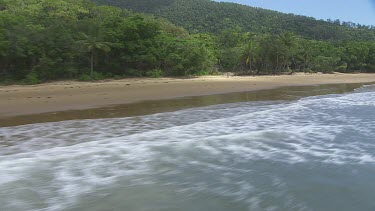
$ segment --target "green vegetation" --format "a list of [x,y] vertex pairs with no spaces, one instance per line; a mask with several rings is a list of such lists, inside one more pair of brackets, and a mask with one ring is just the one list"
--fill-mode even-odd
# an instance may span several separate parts
[[117,6],[139,12],[150,13],[169,20],[173,23],[184,28],[193,33],[209,33],[218,34],[224,30],[237,26],[246,31],[259,34],[268,34],[279,35],[285,32],[292,32],[297,35],[310,39],[319,40],[329,40],[333,41],[342,40],[354,40],[370,41],[375,39],[375,26],[371,27],[350,22],[342,22],[339,20],[331,20],[325,21],[303,16],[282,13],[264,9],[251,7],[233,3],[221,2],[217,2],[209,0],[91,0],[102,5],[110,5]]
[[96,37],[91,37],[83,33],[82,32],[82,37],[83,35],[84,39],[77,42],[78,44],[83,46],[90,55],[90,78],[93,79],[94,69],[94,60],[97,55],[97,52],[102,51],[105,53],[107,53],[111,51],[110,45],[112,44],[107,42],[102,42],[98,41]]
[[[314,72],[330,72],[335,71],[346,72],[375,70],[375,31],[369,27],[338,24],[315,20],[311,18],[284,14],[235,4],[213,2],[206,0],[115,0],[100,0],[100,4],[114,4],[138,11],[156,14],[156,16],[142,14],[110,6],[98,6],[87,0],[0,0],[0,83],[8,83],[12,81],[21,81],[27,84],[36,84],[44,81],[62,79],[98,80],[110,77],[117,78],[133,76],[138,77],[152,77],[212,74],[218,71],[234,71],[243,74],[269,74],[292,73],[297,71]],[[179,26],[173,25],[167,18]]]
[[163,75],[193,75],[212,68],[216,59],[211,51],[212,46],[208,46],[204,41],[194,35],[190,35],[183,29],[175,26],[168,21],[130,12],[119,8],[106,6],[97,6],[91,2],[83,0],[0,0],[0,81],[23,81],[29,84],[33,84],[49,80],[77,78],[82,80],[101,79],[106,77],[139,76],[146,76],[159,77]]

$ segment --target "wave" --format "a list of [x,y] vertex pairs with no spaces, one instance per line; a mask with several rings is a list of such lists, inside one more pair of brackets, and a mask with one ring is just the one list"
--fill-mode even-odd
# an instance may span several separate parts
[[[375,165],[375,145],[374,141],[375,125],[375,93],[366,88],[342,95],[332,95],[304,98],[296,101],[258,102],[226,104],[137,117],[93,120],[80,120],[0,128],[0,210],[62,210],[75,205],[85,196],[98,192],[106,194],[106,190],[120,182],[124,183],[128,186],[143,185],[171,185],[181,192],[206,192],[244,202],[248,208],[259,208],[266,198],[277,198],[284,194],[285,199],[283,205],[292,209],[307,209],[306,205],[298,202],[293,194],[285,193],[286,188],[283,179],[263,171],[254,171],[248,166],[257,162],[281,163],[285,165],[297,165],[305,163],[318,163],[322,165]],[[265,193],[258,181],[261,173],[277,191]],[[239,175],[248,175],[248,179],[238,179]]]

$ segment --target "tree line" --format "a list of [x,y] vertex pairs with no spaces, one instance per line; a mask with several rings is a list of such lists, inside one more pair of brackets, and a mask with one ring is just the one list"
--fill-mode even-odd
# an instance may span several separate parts
[[106,6],[98,6],[85,0],[0,0],[0,80],[5,81],[11,81],[24,80],[31,83],[50,80],[77,78],[84,80],[108,77],[137,76],[186,75],[200,74],[201,71],[209,70],[214,64],[214,56],[205,43],[194,35],[190,35],[183,29],[175,26],[168,21],[130,12],[119,8]]
[[237,28],[223,31],[218,37],[218,43],[219,47],[218,56],[220,69],[241,70],[246,73],[257,74],[279,74],[283,72],[291,73],[296,72],[321,72],[328,73],[336,71],[343,72],[353,72],[357,71],[370,72],[375,70],[375,42],[367,41],[344,41],[336,42],[320,41],[302,38],[290,32],[286,32],[279,35],[260,34],[246,33]]
[[151,77],[197,75],[213,74],[219,71],[235,71],[241,74],[272,74],[291,73],[297,71],[313,72],[320,71],[324,72],[339,71],[346,72],[375,70],[375,42],[355,40],[331,41],[321,41],[305,38],[292,32],[284,32],[277,35],[247,31],[238,26],[231,26],[215,34],[209,33],[190,33],[186,30],[173,24],[165,19],[128,11],[117,7],[107,6],[97,6],[92,2],[85,0],[0,0],[0,82],[5,83],[20,81],[30,84],[53,80],[66,79],[90,80],[94,79],[132,77]]

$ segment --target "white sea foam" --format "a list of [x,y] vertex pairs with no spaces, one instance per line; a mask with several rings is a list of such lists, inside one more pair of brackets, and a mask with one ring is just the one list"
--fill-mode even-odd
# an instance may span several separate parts
[[[167,113],[136,117],[96,120],[81,120],[0,128],[0,210],[63,210],[78,204],[82,198],[93,193],[103,193],[120,182],[126,182],[127,186],[158,184],[172,185],[183,193],[210,193],[246,203],[249,209],[279,210],[281,207],[270,200],[265,207],[265,200],[284,198],[283,206],[292,210],[307,210],[307,206],[297,201],[294,195],[287,192],[285,182],[277,176],[272,176],[259,170],[255,172],[251,164],[257,162],[283,163],[287,165],[296,165],[304,163],[318,163],[326,165],[375,165],[375,144],[374,140],[375,124],[375,92],[358,91],[348,94],[306,98],[292,102],[239,103],[191,109]],[[264,191],[262,184],[272,184],[274,191]]]

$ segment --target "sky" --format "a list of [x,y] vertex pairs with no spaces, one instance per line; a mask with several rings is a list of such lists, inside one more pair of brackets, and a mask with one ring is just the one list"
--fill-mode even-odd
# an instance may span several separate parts
[[366,25],[375,25],[375,0],[220,0],[222,1],[233,2],[247,5],[269,9],[278,11],[286,13],[290,13],[308,16],[313,17],[317,19],[333,19],[331,20],[339,19],[342,21],[349,21]]

